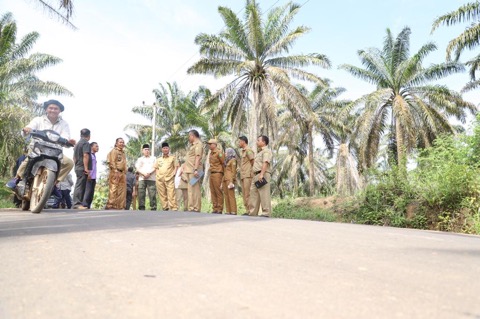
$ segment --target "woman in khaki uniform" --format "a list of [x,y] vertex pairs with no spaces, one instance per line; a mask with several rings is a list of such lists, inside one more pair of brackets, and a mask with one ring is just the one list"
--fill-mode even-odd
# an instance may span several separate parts
[[126,180],[127,164],[124,149],[125,144],[123,138],[117,138],[114,149],[111,150],[107,156],[107,163],[110,170],[108,179],[109,185],[109,194],[106,209],[113,209],[124,210],[126,206]]
[[224,176],[223,183],[225,198],[226,214],[230,214],[237,215],[237,207],[235,195],[236,174],[237,170],[236,154],[234,149],[227,147],[225,155],[226,159],[225,162],[226,164]]

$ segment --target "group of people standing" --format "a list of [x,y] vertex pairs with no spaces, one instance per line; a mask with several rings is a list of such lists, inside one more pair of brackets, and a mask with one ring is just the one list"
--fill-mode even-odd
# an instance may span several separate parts
[[[146,198],[148,193],[150,211],[157,209],[156,195],[158,194],[161,202],[162,210],[178,210],[182,201],[184,211],[200,212],[202,196],[201,189],[201,181],[204,174],[204,146],[197,130],[189,130],[188,135],[188,147],[184,162],[180,162],[176,156],[170,153],[170,148],[167,142],[162,143],[162,154],[157,158],[151,156],[149,144],[143,144],[142,155],[135,163],[135,174],[133,167],[127,168],[124,138],[117,138],[114,147],[107,155],[109,194],[105,209],[129,210],[132,204],[140,210],[146,210]],[[69,141],[74,147],[73,161],[64,155],[57,183],[60,188],[62,184],[71,183],[71,178],[66,178],[73,168],[76,178],[72,203],[67,202],[67,206],[71,205],[75,209],[91,209],[96,184],[97,166],[96,154],[100,148],[97,142],[90,142],[91,131],[85,128],[81,130],[78,143],[70,137],[69,125],[59,116],[64,110],[64,106],[56,100],[51,100],[44,103],[45,115],[33,119],[21,132],[26,135],[32,130],[54,130]],[[270,188],[272,153],[268,147],[270,138],[263,135],[258,137],[256,144],[258,152],[254,152],[248,145],[248,139],[244,136],[239,137],[238,142],[240,158],[240,186],[246,211],[245,215],[270,217],[271,208]],[[209,185],[212,204],[212,213],[222,214],[225,206],[227,214],[237,214],[235,191],[237,184],[237,152],[232,148],[227,148],[223,153],[216,139],[210,139],[207,143],[210,149],[208,161]],[[7,186],[13,189],[22,179],[26,164],[22,162],[14,179],[8,182]]]
[[[124,150],[125,144],[122,138],[117,139],[114,147],[107,157],[107,163],[109,167],[109,193],[106,209],[129,209],[132,201],[132,193],[138,197],[138,210],[146,210],[146,199],[148,194],[150,210],[156,210],[157,206],[156,196],[158,193],[163,211],[177,211],[182,201],[184,211],[200,212],[202,196],[201,189],[201,180],[204,175],[204,146],[197,130],[191,130],[188,134],[189,146],[185,157],[185,161],[181,163],[176,156],[170,153],[170,148],[167,142],[162,143],[162,154],[157,158],[151,156],[149,144],[144,144],[142,148],[142,156],[135,163],[136,174],[133,174],[133,167],[127,168],[127,162]],[[240,149],[240,186],[246,211],[245,215],[270,217],[271,207],[270,189],[272,152],[268,147],[269,141],[268,137],[263,135],[257,138],[257,154],[248,145],[248,139],[242,135],[238,140],[238,145]],[[219,147],[216,139],[210,139],[207,143],[210,149],[208,161],[209,184],[213,214],[222,214],[224,210],[226,214],[237,214],[235,191],[237,184],[237,154],[233,148],[227,148],[224,153]],[[260,206],[262,210],[259,215]]]

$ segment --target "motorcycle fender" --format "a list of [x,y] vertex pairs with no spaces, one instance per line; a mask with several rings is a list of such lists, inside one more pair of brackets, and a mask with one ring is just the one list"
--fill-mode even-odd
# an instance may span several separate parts
[[37,175],[38,170],[42,167],[44,167],[49,170],[52,171],[57,172],[58,170],[58,165],[56,161],[51,159],[44,159],[40,161],[39,161],[34,164],[31,172],[33,176]]

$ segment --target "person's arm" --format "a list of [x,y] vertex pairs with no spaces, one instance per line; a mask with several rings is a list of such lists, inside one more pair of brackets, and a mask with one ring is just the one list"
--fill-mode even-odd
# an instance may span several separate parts
[[90,172],[88,167],[90,158],[90,154],[88,153],[84,153],[83,156],[84,172],[87,175],[89,175],[89,171]]
[[259,174],[259,180],[263,179],[264,177],[264,175],[268,168],[270,164],[271,158],[271,153],[267,152],[265,152],[262,154],[262,158],[263,162],[261,171]]

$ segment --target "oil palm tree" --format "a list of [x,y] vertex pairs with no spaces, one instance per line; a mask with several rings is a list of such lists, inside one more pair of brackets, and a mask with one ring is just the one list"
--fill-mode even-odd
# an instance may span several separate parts
[[291,22],[300,9],[299,5],[291,3],[271,9],[265,19],[256,0],[246,0],[245,11],[245,18],[243,22],[230,8],[219,6],[218,11],[225,24],[225,30],[218,35],[198,34],[194,42],[200,46],[201,59],[188,69],[188,74],[210,74],[220,77],[233,76],[233,80],[215,94],[209,100],[219,102],[219,108],[223,109],[236,133],[249,121],[249,138],[254,141],[260,133],[275,137],[276,129],[277,102],[280,101],[289,107],[295,118],[301,118],[309,105],[309,101],[292,82],[292,78],[311,81],[315,83],[322,83],[321,78],[301,68],[311,65],[315,65],[327,68],[330,64],[328,58],[321,54],[289,54],[296,40],[308,32],[309,28],[302,26],[290,28]]
[[[155,103],[154,107],[144,104],[133,108],[132,112],[141,116],[152,122],[154,109],[156,113],[156,126],[155,135],[157,140],[153,144],[158,145],[159,140],[168,140],[172,153],[186,148],[188,129],[195,125],[190,122],[192,113],[198,114],[198,107],[191,99],[191,95],[187,96],[184,93],[178,86],[176,82],[172,83],[167,82],[166,85],[159,84],[159,88],[154,89],[153,93],[155,97]],[[139,132],[147,132],[143,129],[151,125],[135,124],[130,124],[126,126],[125,130],[131,130]]]
[[382,49],[373,48],[357,51],[364,68],[348,65],[340,66],[353,75],[370,83],[376,85],[376,90],[351,103],[351,107],[361,106],[361,111],[357,121],[356,132],[359,148],[359,159],[363,167],[371,167],[375,161],[378,152],[380,139],[384,133],[389,132],[396,153],[395,157],[396,163],[405,163],[407,153],[419,144],[428,146],[440,133],[454,133],[455,129],[448,119],[452,116],[463,122],[468,111],[475,112],[475,106],[471,103],[464,101],[460,95],[444,86],[428,84],[432,81],[463,70],[463,65],[454,61],[423,67],[421,62],[437,47],[432,42],[424,45],[414,54],[410,57],[410,29],[406,26],[395,39],[388,28]]
[[[437,18],[433,23],[432,32],[436,30],[441,25],[445,25],[449,26],[464,22],[472,21],[472,24],[465,29],[461,34],[449,42],[447,49],[447,61],[454,54],[456,60],[458,60],[462,52],[468,49],[474,49],[480,45],[480,1],[478,1],[468,3],[455,10]],[[464,91],[472,90],[480,86],[480,80],[476,79],[475,73],[480,69],[480,53],[465,64],[470,67],[469,74],[470,72],[471,81],[464,87]]]
[[[37,0],[38,3],[51,15],[76,30],[76,27],[71,23],[70,18],[72,17],[74,9],[74,5],[72,0]],[[58,8],[56,8],[57,6],[58,4]]]

